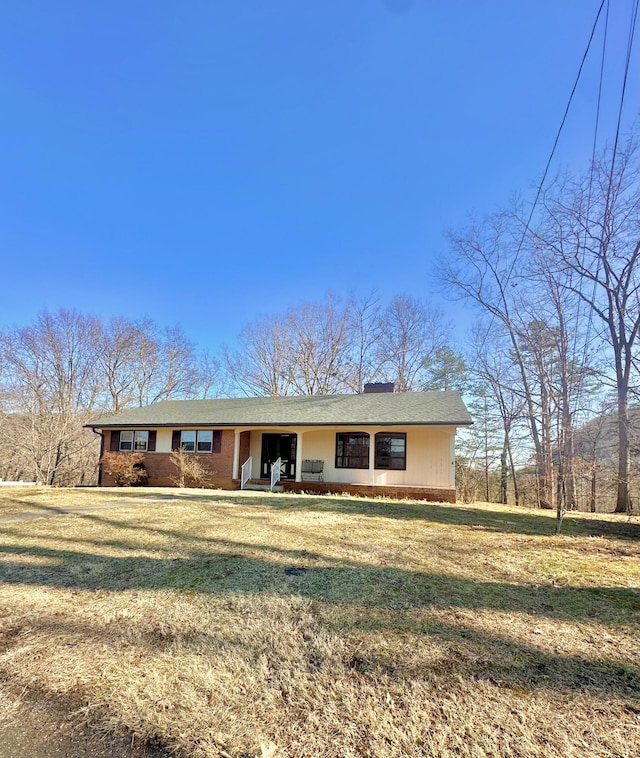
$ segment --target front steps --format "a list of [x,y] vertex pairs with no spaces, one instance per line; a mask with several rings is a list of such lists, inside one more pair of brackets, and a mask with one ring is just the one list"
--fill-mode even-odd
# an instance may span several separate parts
[[271,491],[270,483],[262,480],[249,480],[244,486],[243,491],[264,491],[283,492],[284,488],[280,484],[276,484]]

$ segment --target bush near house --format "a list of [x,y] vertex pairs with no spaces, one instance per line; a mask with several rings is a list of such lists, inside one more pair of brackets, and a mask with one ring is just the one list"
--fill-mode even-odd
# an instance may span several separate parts
[[120,452],[108,452],[103,454],[101,461],[105,472],[112,476],[115,482],[118,487],[127,486],[141,486],[147,484],[148,478],[143,461],[144,457],[142,453]]
[[171,478],[172,482],[178,487],[183,488],[187,487],[202,488],[211,486],[215,472],[205,468],[197,456],[181,449],[173,452],[170,457],[171,462],[175,468],[175,472]]

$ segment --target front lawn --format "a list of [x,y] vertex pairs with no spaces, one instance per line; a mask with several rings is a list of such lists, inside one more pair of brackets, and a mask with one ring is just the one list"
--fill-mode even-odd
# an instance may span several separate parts
[[[0,677],[13,688],[77,704],[94,724],[117,731],[125,726],[137,739],[154,741],[182,757],[367,758],[593,756],[637,757],[640,740],[640,523],[621,516],[568,515],[558,538],[552,513],[491,505],[461,506],[349,498],[149,489],[58,490],[0,491],[0,517],[26,510],[77,507],[84,510],[37,521],[0,523]],[[88,512],[87,505],[120,502],[123,508]]]

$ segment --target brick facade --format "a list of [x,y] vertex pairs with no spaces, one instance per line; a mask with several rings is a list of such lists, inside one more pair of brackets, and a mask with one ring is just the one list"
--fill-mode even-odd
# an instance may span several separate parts
[[[232,478],[233,466],[234,430],[222,430],[221,447],[220,453],[195,454],[202,465],[210,474],[212,488],[236,489]],[[149,486],[175,486],[173,479],[176,473],[175,467],[171,462],[171,453],[149,452],[144,455],[144,466],[147,472]],[[116,482],[102,469],[100,482],[101,486],[114,486]],[[104,450],[110,450],[110,432],[105,431]]]

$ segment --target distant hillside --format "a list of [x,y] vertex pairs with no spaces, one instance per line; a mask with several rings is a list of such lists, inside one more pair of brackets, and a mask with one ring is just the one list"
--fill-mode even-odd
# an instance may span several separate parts
[[[591,420],[575,431],[574,438],[574,451],[576,456],[589,460],[595,459],[602,463],[613,462],[617,461],[618,447],[618,412],[611,412]],[[630,436],[632,448],[632,460],[640,460],[640,406],[630,409]]]

